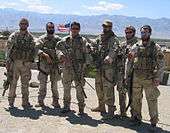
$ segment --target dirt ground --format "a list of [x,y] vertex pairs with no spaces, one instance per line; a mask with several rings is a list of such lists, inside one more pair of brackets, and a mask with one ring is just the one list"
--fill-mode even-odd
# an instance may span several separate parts
[[[51,105],[52,98],[51,97],[50,82],[48,85],[48,92],[46,97],[45,102],[48,107],[43,110],[41,108],[37,108],[33,107],[34,108],[28,110],[24,110],[21,106],[21,99],[20,82],[18,82],[17,95],[15,106],[18,108],[13,109],[9,109],[7,99],[8,90],[5,97],[0,96],[0,129],[0,133],[56,133],[90,133],[88,132],[95,133],[114,133],[112,132],[121,133],[149,133],[149,117],[147,105],[146,100],[144,95],[142,112],[143,118],[143,122],[141,126],[132,126],[129,118],[130,116],[128,111],[128,117],[123,119],[116,117],[111,120],[102,120],[100,114],[91,112],[90,108],[97,106],[97,99],[95,91],[86,84],[85,89],[88,98],[86,100],[86,106],[85,111],[87,114],[81,117],[77,115],[78,109],[77,102],[75,94],[75,88],[72,89],[72,102],[71,107],[72,111],[66,115],[62,115],[60,112],[61,109],[54,109]],[[160,86],[159,88],[161,92],[161,96],[159,98],[159,112],[160,120],[158,125],[159,127],[157,130],[158,133],[170,133],[170,86]],[[38,88],[30,88],[30,101],[33,106],[37,103],[37,98]],[[59,101],[62,107],[63,106],[63,102],[62,98],[63,94],[63,88],[60,80],[59,85],[58,91],[59,89],[60,99]],[[5,70],[4,68],[0,68],[1,75],[0,76],[1,81],[0,88],[0,95],[2,94],[2,82],[5,78],[3,74]],[[38,72],[34,70],[33,72],[32,81],[37,81],[37,76]],[[117,109],[116,114],[119,114],[118,97],[116,89],[116,103]],[[94,87],[94,79],[87,79],[88,82]]]

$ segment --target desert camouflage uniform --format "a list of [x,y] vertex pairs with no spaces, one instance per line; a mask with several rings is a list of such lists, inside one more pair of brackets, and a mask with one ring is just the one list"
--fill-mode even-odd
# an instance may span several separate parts
[[84,101],[83,88],[81,88],[85,85],[84,78],[84,66],[86,65],[87,47],[87,40],[79,35],[73,38],[70,36],[68,36],[64,38],[58,43],[58,47],[57,48],[61,50],[64,54],[66,57],[66,61],[63,66],[63,74],[62,81],[64,88],[64,109],[70,109],[71,93],[71,85],[74,80],[75,84],[76,92],[77,101],[78,99],[79,112],[84,111],[85,104]]
[[[115,101],[114,86],[116,85],[117,79],[117,73],[118,75],[117,66],[117,58],[119,43],[118,39],[114,33],[112,32],[111,32],[106,35],[104,34],[99,35],[97,39],[96,40],[96,44],[93,45],[94,48],[96,52],[92,55],[96,66],[97,70],[95,81],[95,86],[98,99],[98,101],[99,107],[92,109],[92,111],[98,110],[98,108],[100,108],[100,113],[105,112],[105,104],[108,105],[108,112],[110,115],[114,115],[114,110],[115,112],[116,108],[114,105]],[[104,60],[107,56],[111,57],[113,60],[112,64],[106,64],[105,65]]]
[[[129,95],[130,84],[130,80],[132,75],[132,67],[133,69],[132,65],[133,65],[131,61],[129,61],[127,57],[128,53],[134,44],[137,43],[137,38],[135,37],[131,38],[133,39],[127,40],[121,44],[120,48],[119,52],[120,50],[120,57],[117,59],[119,59],[118,64],[119,71],[118,76],[117,89],[119,93],[119,98],[120,112],[122,116],[126,116],[126,94],[127,90]],[[125,83],[126,81],[126,85],[125,87]],[[132,112],[132,109],[131,110]]]
[[41,55],[43,52],[49,55],[52,60],[52,64],[47,64],[49,63],[45,60],[47,59],[41,58],[39,56],[39,61],[38,65],[39,71],[38,80],[40,81],[40,85],[38,94],[38,100],[39,104],[43,104],[43,102],[45,98],[47,90],[47,85],[48,75],[50,75],[51,87],[52,94],[53,100],[53,105],[55,105],[55,103],[59,103],[58,102],[59,97],[58,90],[57,84],[59,79],[60,81],[60,71],[58,65],[60,56],[63,55],[61,54],[63,53],[56,49],[57,42],[61,40],[59,36],[53,35],[52,39],[51,37],[49,38],[47,34],[45,34],[40,37],[39,38],[36,42],[36,48],[38,51],[38,55]]
[[160,93],[160,92],[153,82],[154,79],[161,81],[161,77],[163,73],[164,63],[164,56],[161,50],[159,45],[154,43],[153,41],[149,41],[147,45],[144,47],[141,41],[135,44],[132,48],[131,52],[134,53],[135,53],[134,66],[134,70],[133,89],[132,93],[133,99],[132,101],[133,115],[134,118],[140,120],[142,119],[141,112],[142,103],[143,91],[144,90],[145,92],[148,105],[151,124],[156,124],[158,121],[158,103],[157,98],[159,97]]
[[22,106],[26,106],[29,105],[29,89],[28,91],[29,86],[29,82],[31,78],[31,65],[34,60],[35,49],[35,45],[34,40],[32,35],[28,32],[25,34],[24,35],[22,34],[18,31],[19,32],[15,32],[10,35],[7,43],[7,47],[6,56],[7,62],[11,62],[9,63],[13,66],[11,70],[12,72],[13,70],[13,77],[12,81],[10,85],[9,92],[8,100],[10,105],[13,105],[16,95],[16,92],[17,82],[20,76],[21,78],[21,84],[22,102]]

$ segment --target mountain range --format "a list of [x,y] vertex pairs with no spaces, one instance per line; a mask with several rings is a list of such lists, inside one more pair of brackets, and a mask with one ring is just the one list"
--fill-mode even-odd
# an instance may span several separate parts
[[30,22],[30,30],[38,32],[45,31],[45,24],[49,21],[53,21],[56,25],[60,24],[69,23],[67,22],[77,21],[81,23],[81,33],[90,34],[98,34],[101,32],[102,28],[102,22],[106,19],[110,19],[113,23],[113,29],[116,34],[120,36],[124,36],[124,30],[125,26],[129,25],[133,25],[137,30],[137,36],[141,35],[140,34],[139,30],[142,25],[147,24],[151,25],[153,29],[153,34],[152,34],[154,38],[162,38],[166,39],[170,38],[170,19],[168,18],[153,19],[149,18],[141,18],[133,17],[118,15],[105,15],[107,14],[101,15],[84,16],[74,15],[54,14],[40,14],[42,13],[24,11],[16,10],[10,8],[6,8],[4,9],[0,9],[0,29],[2,30],[6,29],[6,27],[11,30],[18,29],[18,23],[21,18],[24,17],[28,18]]

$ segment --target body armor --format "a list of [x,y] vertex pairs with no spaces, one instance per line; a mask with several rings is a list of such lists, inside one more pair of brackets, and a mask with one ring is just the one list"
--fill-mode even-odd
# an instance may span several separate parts
[[17,35],[15,35],[13,44],[11,54],[10,53],[10,58],[14,60],[18,60],[31,61],[31,62],[34,61],[34,55],[35,51],[33,39],[32,35],[29,34],[29,33],[25,35],[22,35],[18,33],[15,34]]

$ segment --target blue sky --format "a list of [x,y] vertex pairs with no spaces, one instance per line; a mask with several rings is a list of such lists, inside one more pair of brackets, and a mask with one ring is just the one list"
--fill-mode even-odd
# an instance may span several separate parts
[[117,15],[121,15],[132,16],[141,17],[158,18],[167,17],[165,18],[170,18],[170,0],[139,0],[141,1],[133,0],[4,0],[0,0],[0,8],[11,8],[19,10],[30,11],[38,12],[43,13],[54,13],[65,14],[86,15],[98,15],[102,14]]

